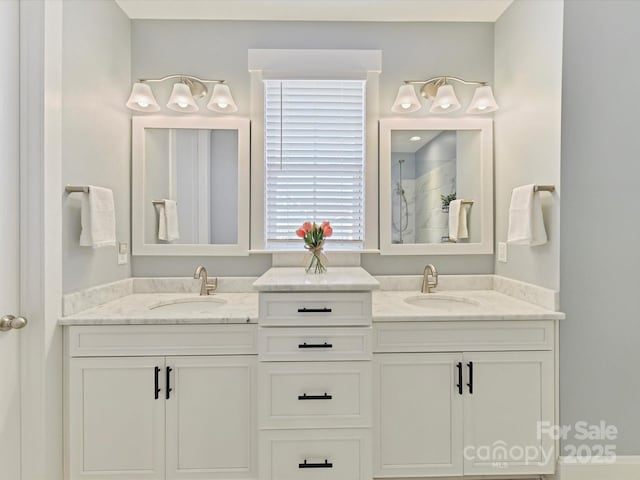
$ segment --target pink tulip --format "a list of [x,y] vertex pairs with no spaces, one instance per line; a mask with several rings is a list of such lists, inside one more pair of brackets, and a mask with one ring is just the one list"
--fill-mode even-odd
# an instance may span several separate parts
[[333,231],[332,227],[327,223],[327,225],[323,226],[323,237],[329,237],[332,235]]
[[310,222],[305,222],[300,228],[306,232],[308,232],[312,231],[313,227],[312,223]]
[[304,229],[300,228],[296,230],[296,235],[301,238],[303,238],[305,237],[307,232]]

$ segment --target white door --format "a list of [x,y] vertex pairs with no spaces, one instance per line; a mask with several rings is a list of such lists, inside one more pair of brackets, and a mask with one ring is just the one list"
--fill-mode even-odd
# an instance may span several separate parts
[[459,391],[462,355],[454,353],[416,354],[403,353],[399,354],[374,354],[374,475],[386,477],[445,476],[457,476],[463,473],[462,454],[462,424],[463,394]]
[[108,358],[74,358],[70,360],[69,373],[69,449],[68,469],[70,479],[133,480],[164,480],[165,404],[164,357],[113,357]]
[[554,395],[553,352],[544,352],[489,352],[465,353],[465,382],[471,384],[465,388],[464,411],[465,475],[502,474],[533,474],[552,473],[555,461],[554,443],[548,435],[538,439],[538,422],[554,422]]
[[167,479],[234,479],[257,478],[256,465],[256,436],[257,432],[256,417],[256,356],[238,356],[196,357],[166,357],[167,366],[172,369],[170,379],[171,393],[166,402],[166,451]]
[[[0,206],[0,290],[0,317],[7,315],[18,316],[20,275],[19,256],[19,130],[19,9],[17,0],[0,1],[0,63],[3,73],[0,77]],[[20,388],[20,332],[12,330],[0,331],[0,475],[3,480],[19,480],[21,476],[20,469],[21,455],[20,442],[21,407]],[[14,321],[13,326],[20,325]],[[9,324],[10,317],[5,323]]]

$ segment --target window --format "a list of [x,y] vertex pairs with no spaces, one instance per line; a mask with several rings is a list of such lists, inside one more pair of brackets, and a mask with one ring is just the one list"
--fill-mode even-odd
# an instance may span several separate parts
[[299,241],[294,232],[304,221],[331,222],[334,233],[331,239],[331,249],[362,249],[364,236],[365,93],[365,82],[361,80],[265,80],[265,208],[266,248],[275,250],[292,248],[299,249]]

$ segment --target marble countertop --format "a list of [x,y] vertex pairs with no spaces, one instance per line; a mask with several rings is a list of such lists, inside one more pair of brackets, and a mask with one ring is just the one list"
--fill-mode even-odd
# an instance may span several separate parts
[[[196,293],[138,293],[130,294],[103,304],[60,319],[59,324],[64,325],[98,325],[153,324],[157,325],[170,324],[190,324],[257,323],[258,317],[258,294],[253,293],[220,293],[207,297],[201,297]],[[199,302],[205,301],[222,302],[209,312],[199,312],[197,304],[188,314],[169,312],[160,308],[152,308],[162,305],[188,301]]]
[[331,267],[326,273],[318,275],[308,274],[301,267],[277,267],[269,270],[253,283],[253,287],[258,291],[271,292],[281,291],[290,292],[313,291],[369,291],[378,289],[380,284],[377,280],[361,267]]
[[[546,309],[493,290],[446,290],[425,294],[414,290],[410,291],[381,291],[373,293],[373,322],[398,321],[461,321],[484,320],[560,320],[566,318],[563,313]],[[424,307],[405,302],[407,298],[425,303]]]
[[[246,293],[218,293],[210,297],[202,297],[194,293],[135,293],[60,319],[60,325],[69,325],[182,324],[258,323],[258,293]],[[492,290],[447,290],[426,294],[413,290],[401,291],[383,291],[373,292],[373,322],[406,321],[462,321],[485,320],[559,320],[564,318],[564,313],[552,311]],[[184,302],[223,302],[208,312],[198,312],[198,306],[188,313],[175,313],[153,307]],[[428,302],[426,307],[415,306],[404,301],[408,298]]]

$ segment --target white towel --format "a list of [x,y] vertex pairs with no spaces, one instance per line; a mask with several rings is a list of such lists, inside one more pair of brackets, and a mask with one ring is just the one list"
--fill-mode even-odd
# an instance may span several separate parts
[[450,240],[456,242],[462,239],[467,239],[468,237],[467,219],[468,205],[462,203],[463,199],[458,199],[450,202],[449,207],[449,236]]
[[81,201],[81,223],[82,229],[80,239],[80,245],[96,248],[116,245],[115,211],[113,193],[111,189],[89,185],[89,193],[83,193]]
[[161,204],[159,206],[159,224],[158,239],[170,242],[179,239],[179,227],[177,209],[177,202],[173,200],[163,199]]
[[535,246],[547,243],[547,236],[544,225],[541,201],[539,196],[535,191],[535,186],[532,184],[515,188],[512,193],[511,202],[509,212],[509,222],[507,242],[510,244]]

